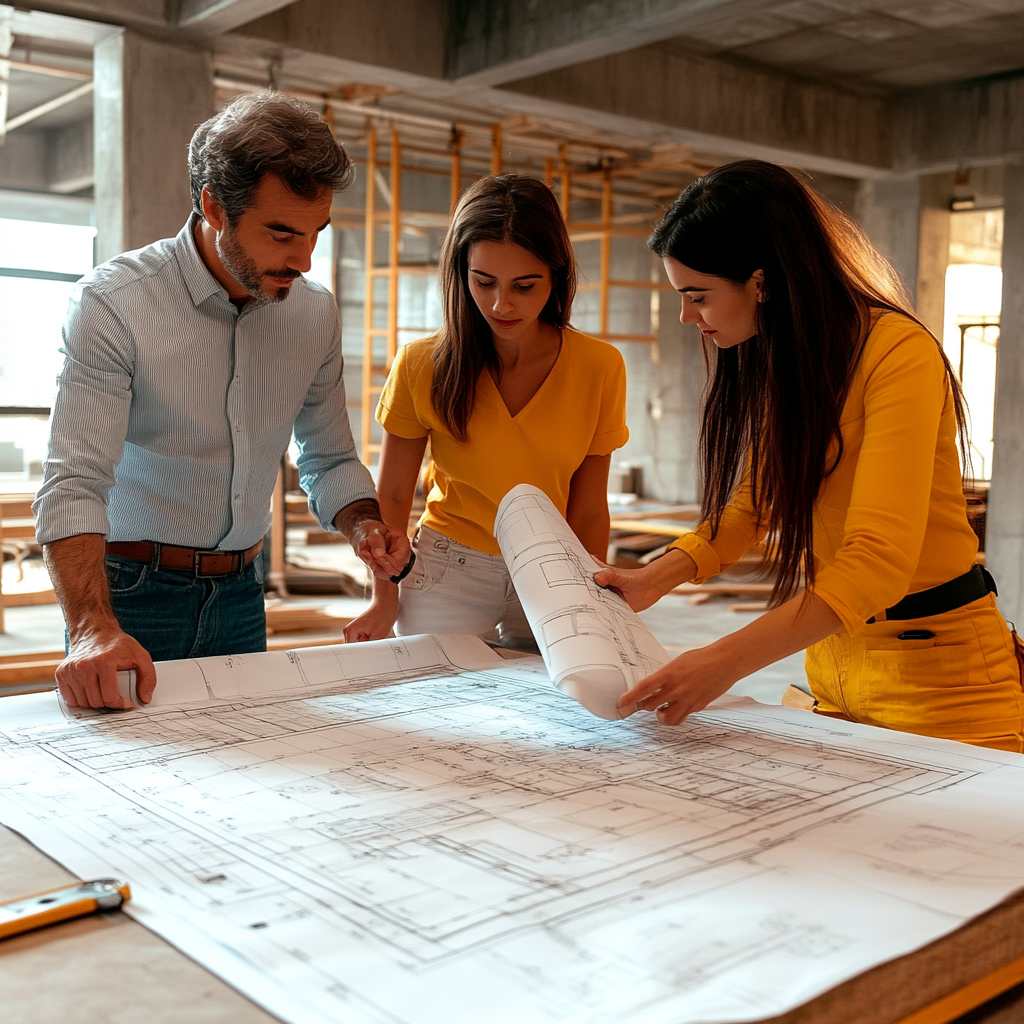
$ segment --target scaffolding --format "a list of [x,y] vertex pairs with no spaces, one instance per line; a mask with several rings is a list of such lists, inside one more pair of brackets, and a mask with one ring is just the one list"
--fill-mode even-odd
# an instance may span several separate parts
[[[366,130],[364,238],[364,270],[362,391],[360,403],[361,455],[371,465],[380,453],[379,431],[374,420],[374,410],[399,347],[411,335],[428,336],[441,325],[399,323],[400,299],[406,277],[437,274],[436,262],[402,263],[402,233],[446,228],[461,194],[466,174],[500,173],[511,165],[503,145],[503,125],[495,124],[489,130],[489,153],[477,149],[467,160],[465,128],[451,124],[443,147],[406,144],[399,126],[392,122],[384,132],[372,119]],[[657,211],[656,200],[643,186],[619,191],[616,167],[608,159],[598,168],[574,166],[567,144],[560,145],[556,156],[544,157],[543,180],[557,187],[560,204],[567,218],[571,240],[578,250],[589,243],[598,245],[598,280],[581,284],[580,292],[597,291],[596,335],[610,342],[653,344],[657,339],[656,295],[661,288],[653,258],[649,277],[633,279],[613,276],[613,246],[615,238],[644,239]],[[402,174],[409,172],[449,175],[449,213],[404,208]],[[613,294],[616,290],[647,291],[651,297],[650,331],[613,330]],[[596,219],[568,220],[573,208],[589,202],[597,205]],[[379,281],[387,281],[386,303],[381,311]],[[429,161],[411,162],[406,156],[409,152]],[[344,224],[356,226],[352,215]]]
[[[400,345],[414,336],[426,336],[437,330],[439,323],[400,323],[403,289],[412,276],[437,276],[436,257],[414,263],[402,260],[403,238],[445,231],[466,183],[482,175],[514,171],[543,178],[557,195],[576,251],[582,255],[589,245],[597,245],[597,278],[580,284],[580,294],[596,293],[596,311],[586,330],[612,343],[652,345],[652,358],[657,359],[657,296],[663,285],[653,257],[649,275],[632,278],[615,276],[615,240],[644,238],[665,200],[678,193],[681,173],[692,175],[706,169],[695,164],[689,150],[677,144],[660,144],[604,133],[570,122],[539,121],[524,114],[495,119],[493,112],[401,93],[394,87],[352,83],[326,96],[293,82],[277,84],[292,96],[320,106],[329,123],[358,162],[366,188],[363,208],[335,208],[333,230],[362,232],[362,359],[360,397],[350,403],[354,412],[358,404],[362,458],[370,466],[381,451],[374,410]],[[403,175],[409,172],[448,178],[447,210],[412,210],[404,202]],[[616,293],[645,291],[651,296],[649,330],[616,329]],[[223,96],[265,87],[221,67],[214,80]],[[333,281],[340,306],[343,284],[336,247]]]

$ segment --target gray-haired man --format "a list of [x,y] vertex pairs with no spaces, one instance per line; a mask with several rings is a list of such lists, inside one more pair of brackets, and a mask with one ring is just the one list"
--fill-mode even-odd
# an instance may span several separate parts
[[35,503],[38,532],[67,624],[70,650],[56,677],[67,703],[83,707],[126,706],[117,689],[116,670],[136,668],[138,698],[148,702],[156,682],[152,661],[264,650],[266,641],[260,554],[277,467],[294,429],[299,449],[300,481],[321,524],[345,532],[364,561],[381,577],[400,573],[410,556],[408,539],[382,522],[371,477],[356,457],[345,405],[338,311],[331,294],[304,279],[318,234],[329,225],[333,195],[351,180],[351,164],[322,119],[302,104],[268,93],[241,98],[196,130],[188,154],[194,212],[177,236],[122,255],[97,268],[83,280],[70,308],[64,334],[66,359],[53,412],[45,480]]

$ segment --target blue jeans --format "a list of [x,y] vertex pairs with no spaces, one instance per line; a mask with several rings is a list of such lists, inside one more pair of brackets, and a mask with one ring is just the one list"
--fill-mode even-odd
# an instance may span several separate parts
[[263,593],[263,559],[262,554],[239,574],[207,578],[195,578],[193,574],[157,569],[147,563],[131,561],[115,556],[106,557],[106,570],[113,610],[123,630],[137,640],[150,654],[154,661],[248,653],[266,651],[266,623]]

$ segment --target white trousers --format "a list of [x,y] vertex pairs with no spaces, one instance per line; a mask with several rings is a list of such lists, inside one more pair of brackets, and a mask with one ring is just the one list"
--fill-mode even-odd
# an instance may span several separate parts
[[426,527],[420,527],[413,542],[417,557],[414,567],[399,589],[399,608],[395,631],[399,635],[426,633],[472,633],[503,646],[536,651],[534,639],[502,557],[479,552]]

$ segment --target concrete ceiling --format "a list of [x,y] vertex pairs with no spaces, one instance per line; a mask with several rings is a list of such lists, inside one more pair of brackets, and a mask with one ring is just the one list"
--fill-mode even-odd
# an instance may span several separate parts
[[[443,119],[473,109],[482,117],[578,125],[593,134],[607,133],[610,145],[682,146],[707,161],[748,154],[852,178],[874,176],[919,165],[942,166],[987,162],[1024,151],[1024,0],[343,0],[17,0],[0,6],[14,20],[11,59],[88,73],[92,46],[120,26],[215,51],[218,67],[336,97],[374,86],[383,91],[366,108],[417,109]],[[81,81],[41,76],[11,66],[9,74],[7,121],[75,89]],[[90,97],[85,95],[11,133],[58,133],[89,119]],[[986,75],[992,82],[960,84]]]
[[692,31],[682,33],[664,44],[714,57],[759,64],[837,84],[887,92],[937,85],[1016,70],[1024,66],[1024,3],[1016,0],[769,0],[762,0],[758,11],[745,16],[708,19]]

